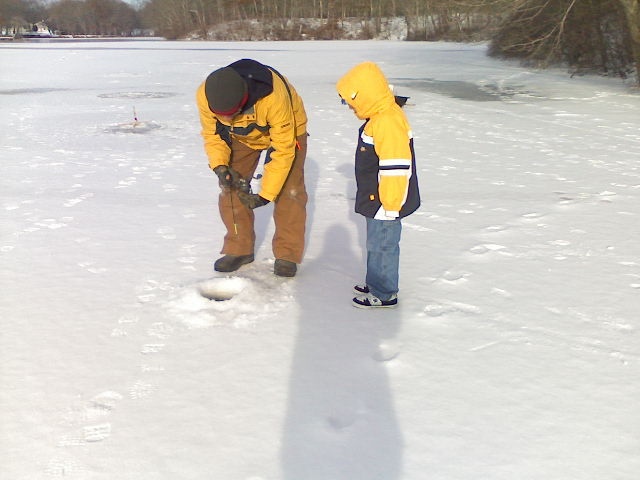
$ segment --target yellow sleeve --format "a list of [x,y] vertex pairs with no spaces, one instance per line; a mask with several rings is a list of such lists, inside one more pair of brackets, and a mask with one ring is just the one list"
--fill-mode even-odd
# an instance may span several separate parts
[[270,145],[273,150],[271,154],[271,161],[265,166],[260,193],[262,197],[272,201],[278,196],[289,173],[296,155],[296,127],[291,98],[281,79],[274,75],[274,91],[259,102],[263,102],[260,108],[267,108],[266,118],[269,125]]
[[412,173],[412,156],[410,146],[410,131],[408,125],[401,116],[392,114],[384,117],[374,123],[373,128],[374,147],[379,158],[379,197],[385,211],[390,216],[396,216],[406,201],[409,185],[409,179]]
[[205,93],[204,84],[203,82],[197,90],[196,101],[198,107],[201,126],[202,127],[201,134],[203,138],[205,152],[208,158],[209,165],[212,169],[220,165],[228,165],[231,151],[227,144],[216,132],[216,127],[217,121],[214,113],[209,108]]

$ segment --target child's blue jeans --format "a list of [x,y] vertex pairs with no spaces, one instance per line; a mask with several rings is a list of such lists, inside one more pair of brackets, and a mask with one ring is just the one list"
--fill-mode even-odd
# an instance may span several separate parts
[[383,301],[389,300],[392,296],[397,294],[399,289],[399,266],[400,242],[402,226],[400,219],[390,220],[378,220],[367,217],[367,264],[366,283],[371,293]]

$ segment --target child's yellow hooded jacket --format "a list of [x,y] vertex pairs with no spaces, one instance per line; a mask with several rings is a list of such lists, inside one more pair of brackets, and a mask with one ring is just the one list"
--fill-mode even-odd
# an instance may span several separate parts
[[357,189],[355,211],[367,217],[388,220],[409,215],[419,207],[420,201],[411,128],[403,111],[398,105],[385,77],[379,67],[374,62],[364,62],[353,68],[338,81],[336,87],[340,96],[352,109],[358,118],[366,121],[360,129],[355,162]]

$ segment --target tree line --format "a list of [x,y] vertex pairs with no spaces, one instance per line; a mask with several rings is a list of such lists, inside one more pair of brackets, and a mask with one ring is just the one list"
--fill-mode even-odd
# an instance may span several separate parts
[[250,0],[146,0],[141,9],[143,16],[162,32],[164,36],[179,38],[187,32],[199,31],[205,39],[211,27],[234,22],[237,28],[247,30],[243,23],[256,29],[255,20],[277,31],[285,39],[313,38],[318,39],[342,39],[346,35],[343,26],[346,19],[362,19],[361,39],[372,38],[381,33],[386,19],[401,18],[407,23],[407,40],[465,40],[485,36],[488,27],[495,26],[500,14],[500,10],[490,5],[482,6],[475,0]]
[[388,28],[389,19],[400,19],[405,23],[405,40],[486,40],[490,42],[489,53],[494,56],[519,58],[538,67],[564,63],[575,73],[591,71],[624,77],[634,75],[637,81],[640,70],[640,0],[138,0],[135,7],[120,0],[0,0],[0,26],[43,21],[59,33],[78,35],[131,35],[146,28],[168,39],[194,38],[223,40],[282,39],[292,40],[309,38],[324,39],[353,38],[353,27],[347,31],[344,25],[358,21],[358,38],[377,38]]
[[49,28],[59,34],[65,35],[130,36],[137,30],[141,28],[142,24],[139,12],[130,5],[121,0],[59,0],[55,1],[35,0],[0,0],[0,26],[5,31],[15,31],[38,22],[45,22]]

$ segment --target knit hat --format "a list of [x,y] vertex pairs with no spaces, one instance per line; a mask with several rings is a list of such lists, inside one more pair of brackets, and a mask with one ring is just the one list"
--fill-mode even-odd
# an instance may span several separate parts
[[232,115],[240,111],[247,101],[248,97],[247,85],[244,79],[231,67],[224,67],[212,72],[207,78],[205,82],[205,94],[208,101],[209,107],[214,113],[221,115]]

